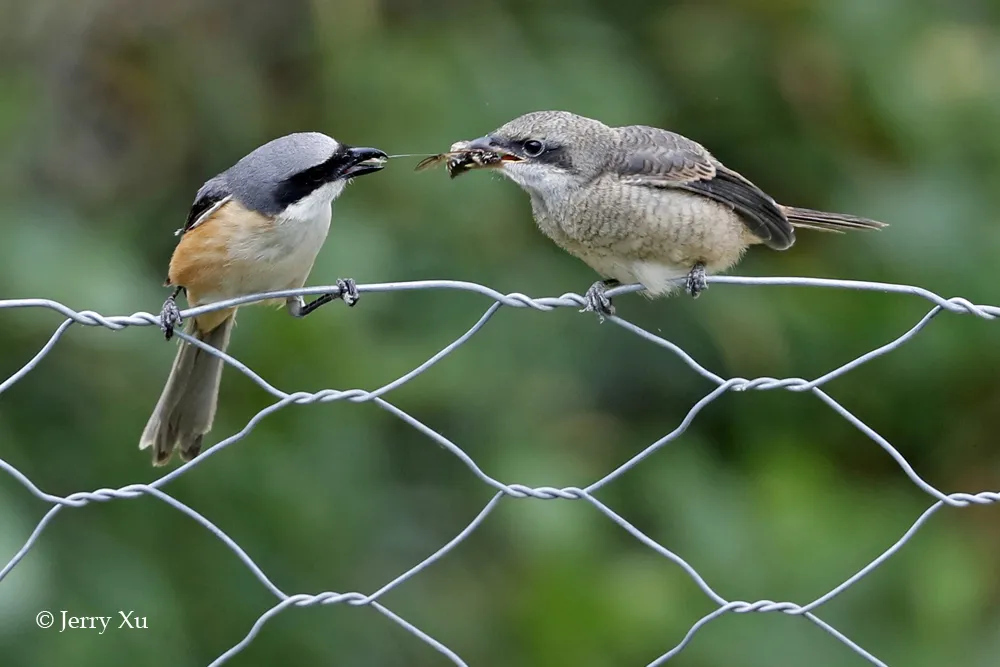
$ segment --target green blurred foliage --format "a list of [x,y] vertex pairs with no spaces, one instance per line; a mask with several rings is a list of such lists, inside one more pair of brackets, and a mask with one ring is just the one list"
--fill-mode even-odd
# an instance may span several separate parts
[[[986,0],[769,0],[562,2],[140,0],[37,1],[0,3],[0,218],[0,298],[44,297],[109,315],[158,310],[174,236],[198,185],[257,145],[286,132],[311,129],[392,152],[437,151],[533,109],[564,108],[615,124],[650,123],[694,137],[783,202],[856,213],[892,223],[883,233],[835,236],[804,233],[789,253],[753,250],[736,272],[742,275],[806,275],[907,283],[996,304],[1000,162],[1000,4]],[[837,586],[891,545],[931,503],[882,449],[813,396],[771,391],[725,395],[703,411],[683,436],[601,491],[599,497],[636,526],[693,564],[715,590],[729,599],[810,601]],[[220,526],[287,592],[374,591],[454,537],[492,495],[461,462],[429,439],[371,403],[291,407],[265,419],[248,437],[165,488]],[[384,604],[476,665],[643,665],[670,649],[712,605],[687,574],[581,502],[507,500],[452,554],[383,597]],[[463,447],[487,473],[512,484],[585,486],[672,430],[711,386],[671,354],[595,318],[566,309],[552,313],[504,310],[464,347],[389,399]],[[0,588],[0,650],[7,665],[204,665],[239,640],[274,600],[230,551],[194,521],[151,497],[63,511]],[[534,229],[526,195],[497,177],[412,173],[413,160],[397,160],[378,176],[358,180],[336,204],[334,227],[309,284],[452,278],[540,296],[583,291],[596,276]],[[74,327],[34,371],[0,398],[0,455],[48,493],[62,494],[157,479],[136,441],[176,351],[153,327],[120,331]],[[1000,654],[1000,534],[995,507],[940,511],[894,558],[819,610],[822,618],[891,665],[996,665]],[[926,481],[948,492],[997,489],[1000,345],[990,322],[944,314],[905,347],[831,382],[827,391],[897,447]],[[675,342],[720,376],[816,377],[900,335],[929,308],[918,298],[800,288],[715,286],[700,300],[619,298],[621,315]],[[409,371],[472,325],[489,303],[479,296],[446,291],[367,295],[356,310],[334,305],[299,323],[268,309],[244,310],[230,351],[282,390],[374,388]],[[444,658],[372,610],[341,606],[286,610],[232,664],[443,665]],[[864,664],[848,648],[803,619],[777,614],[730,615],[709,624],[671,664],[840,667]],[[0,312],[0,377],[6,378],[36,353],[60,320],[51,311]],[[14,480],[0,475],[0,563],[15,554],[47,508]],[[225,374],[213,442],[236,432],[272,398],[231,368]],[[41,608],[92,616],[131,609],[148,618],[148,631],[45,632],[33,622]]]

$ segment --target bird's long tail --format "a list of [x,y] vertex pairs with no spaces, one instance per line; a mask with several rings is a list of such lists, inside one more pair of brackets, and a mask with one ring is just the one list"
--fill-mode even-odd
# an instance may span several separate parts
[[[153,465],[160,466],[167,464],[176,448],[182,461],[189,461],[200,452],[204,434],[210,431],[214,418],[224,362],[220,358],[182,340],[165,386],[140,438],[139,449],[153,447]],[[235,318],[235,310],[208,331],[200,329],[194,317],[185,323],[184,332],[211,346],[223,351],[227,348]]]
[[797,207],[783,206],[783,211],[789,221],[794,227],[841,233],[851,230],[862,229],[876,230],[888,226],[886,223],[847,214],[833,213]]

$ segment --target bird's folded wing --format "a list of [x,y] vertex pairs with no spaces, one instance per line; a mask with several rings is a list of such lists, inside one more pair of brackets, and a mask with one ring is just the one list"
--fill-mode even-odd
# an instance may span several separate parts
[[210,180],[200,188],[190,209],[185,225],[176,231],[174,235],[181,235],[198,226],[231,199],[231,195],[226,187],[217,178]]
[[793,228],[775,201],[744,177],[722,165],[701,145],[674,132],[646,126],[619,127],[619,152],[612,161],[611,167],[625,184],[642,187],[661,188],[675,188],[699,194],[731,207],[749,229],[767,245],[776,249],[785,249],[794,243]]

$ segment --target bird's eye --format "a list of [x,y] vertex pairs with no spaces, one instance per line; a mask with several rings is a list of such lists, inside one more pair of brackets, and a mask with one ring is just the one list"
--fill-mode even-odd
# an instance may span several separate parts
[[523,150],[526,155],[530,157],[538,157],[544,150],[544,144],[537,140],[529,140],[524,142],[523,146]]

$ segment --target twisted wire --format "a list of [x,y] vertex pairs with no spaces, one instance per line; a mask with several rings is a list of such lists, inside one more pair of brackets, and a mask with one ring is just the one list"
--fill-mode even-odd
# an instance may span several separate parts
[[[780,613],[802,617],[823,629],[872,665],[886,664],[816,615],[816,610],[874,571],[906,544],[937,510],[945,506],[962,507],[1000,502],[1000,492],[943,493],[920,477],[899,450],[821,388],[828,382],[904,345],[943,312],[971,315],[990,321],[1000,317],[999,306],[975,304],[961,297],[946,298],[920,287],[885,283],[811,278],[756,278],[713,275],[708,283],[750,286],[789,286],[844,289],[911,295],[932,303],[931,309],[917,323],[896,338],[816,378],[723,378],[704,367],[677,345],[613,314],[607,320],[675,355],[698,374],[716,386],[692,406],[678,426],[587,487],[535,487],[499,481],[483,471],[463,449],[442,434],[386,400],[384,396],[422,374],[475,336],[502,307],[528,308],[544,312],[563,307],[583,308],[584,296],[570,292],[557,297],[533,298],[521,293],[502,294],[486,286],[462,281],[436,280],[358,285],[359,292],[377,293],[422,290],[455,290],[477,293],[494,302],[466,332],[403,376],[374,390],[329,388],[314,392],[286,392],[272,385],[242,362],[176,329],[175,336],[216,356],[248,377],[277,400],[254,415],[242,429],[150,483],[78,492],[62,497],[44,492],[15,467],[0,457],[0,468],[37,497],[51,506],[21,547],[0,571],[0,584],[31,550],[45,528],[63,508],[77,508],[93,503],[153,496],[194,520],[222,541],[278,601],[261,615],[243,638],[209,665],[219,666],[247,647],[269,619],[291,607],[340,604],[371,607],[459,666],[467,665],[455,652],[379,603],[380,597],[430,567],[474,532],[504,498],[547,500],[583,500],[647,547],[682,569],[717,607],[697,621],[676,645],[650,662],[649,666],[662,665],[682,651],[703,626],[726,613]],[[687,561],[651,538],[593,495],[684,433],[702,409],[727,392],[772,391],[810,392],[883,449],[916,486],[935,500],[897,541],[863,568],[828,593],[806,604],[771,600],[741,601],[724,599]],[[475,518],[447,544],[370,594],[355,592],[284,593],[234,540],[210,521],[207,517],[163,491],[162,487],[248,435],[267,416],[292,404],[326,403],[340,400],[374,403],[445,448],[495,493]],[[57,301],[42,299],[0,299],[0,308],[41,308],[55,311],[65,318],[39,352],[0,385],[0,395],[33,370],[74,324],[119,330],[132,326],[160,326],[159,315],[143,311],[126,316],[106,316],[90,310],[77,311]],[[269,299],[337,293],[337,286],[322,286],[257,294],[180,311],[183,318]],[[639,285],[623,285],[607,291],[609,297],[641,290]]]

